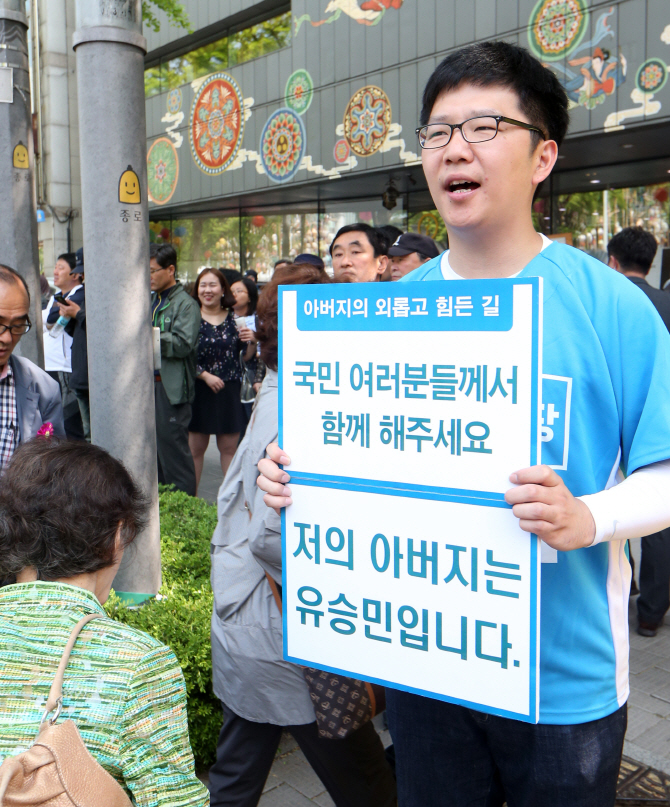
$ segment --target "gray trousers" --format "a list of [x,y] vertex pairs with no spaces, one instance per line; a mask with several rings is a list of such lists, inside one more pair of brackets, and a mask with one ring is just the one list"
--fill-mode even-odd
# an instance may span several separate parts
[[194,464],[188,441],[188,428],[191,418],[191,404],[171,405],[161,381],[154,381],[158,469],[159,482],[163,484],[172,484],[178,489],[192,496],[196,496],[196,480]]

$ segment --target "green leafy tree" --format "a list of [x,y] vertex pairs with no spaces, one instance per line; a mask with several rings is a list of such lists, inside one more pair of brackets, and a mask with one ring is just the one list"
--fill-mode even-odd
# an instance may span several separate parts
[[170,23],[174,26],[184,28],[190,33],[192,30],[189,19],[183,6],[176,0],[143,0],[142,6],[143,16],[143,21],[146,26],[154,31],[159,31],[160,27],[160,23],[156,15],[156,11],[163,11],[167,16]]
[[229,64],[233,65],[241,63],[289,45],[291,34],[291,11],[234,34],[229,38]]

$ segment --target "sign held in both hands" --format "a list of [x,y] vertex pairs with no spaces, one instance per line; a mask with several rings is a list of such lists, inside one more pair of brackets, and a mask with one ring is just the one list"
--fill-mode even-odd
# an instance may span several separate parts
[[291,660],[533,723],[539,718],[539,539],[522,531],[504,497],[511,472],[539,462],[541,350],[541,277],[478,281],[290,286],[280,288],[280,443],[290,454],[293,504],[282,514],[284,653]]

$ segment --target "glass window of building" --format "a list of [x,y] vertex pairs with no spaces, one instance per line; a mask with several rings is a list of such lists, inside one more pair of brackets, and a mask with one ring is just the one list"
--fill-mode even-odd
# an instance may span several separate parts
[[178,263],[178,277],[182,283],[192,282],[203,268],[210,266],[240,269],[240,233],[239,218],[235,216],[215,216],[211,217],[201,216],[189,218],[176,218],[169,220],[157,220],[150,223],[150,241],[157,243],[171,243],[177,251]]
[[228,40],[228,66],[236,65],[285,47],[290,44],[291,30],[291,13],[288,12],[231,35]]
[[177,57],[163,61],[145,70],[145,94],[147,98],[191,82],[196,79],[267,54],[284,47],[290,44],[291,30],[291,13],[288,12],[229,35]]

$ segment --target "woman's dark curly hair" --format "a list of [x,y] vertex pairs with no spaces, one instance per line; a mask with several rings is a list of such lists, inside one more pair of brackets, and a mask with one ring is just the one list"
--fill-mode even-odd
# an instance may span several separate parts
[[263,289],[260,295],[257,310],[257,336],[261,346],[261,358],[269,368],[275,371],[278,369],[278,286],[283,285],[322,284],[332,282],[324,270],[311,264],[290,264],[282,265],[276,269],[271,280]]
[[37,570],[38,579],[50,581],[98,571],[115,563],[116,535],[119,529],[124,548],[133,542],[145,524],[149,507],[148,501],[123,465],[102,448],[83,442],[38,438],[19,446],[0,482],[0,578],[14,576],[29,566]]

